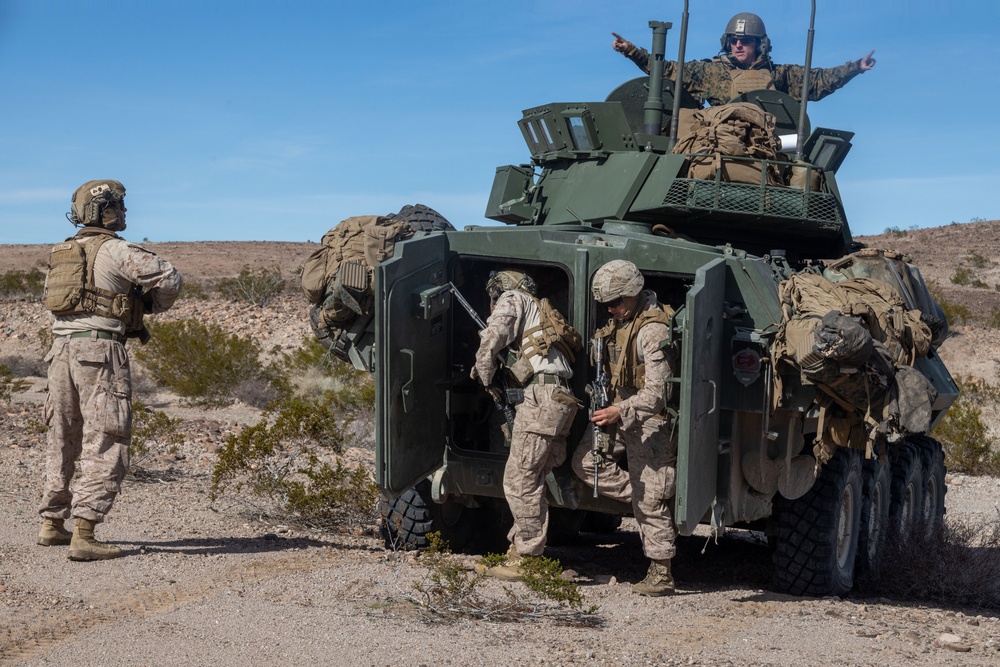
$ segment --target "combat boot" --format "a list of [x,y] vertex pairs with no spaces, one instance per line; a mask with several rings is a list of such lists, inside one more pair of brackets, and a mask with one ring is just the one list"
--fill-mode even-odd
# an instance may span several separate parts
[[122,556],[123,552],[119,547],[103,543],[94,538],[94,529],[97,523],[77,517],[75,525],[75,529],[73,533],[68,556],[70,560],[79,561],[87,561],[111,559]]
[[64,519],[44,518],[37,540],[38,545],[46,546],[67,545],[71,543],[72,533],[64,528]]
[[504,563],[487,569],[485,573],[488,576],[509,581],[518,580],[522,577],[524,573],[521,567],[521,563],[524,557],[518,554],[515,546],[511,544],[508,550],[506,559]]
[[651,560],[646,578],[632,586],[632,591],[637,594],[656,597],[675,594],[675,583],[671,573],[671,560]]

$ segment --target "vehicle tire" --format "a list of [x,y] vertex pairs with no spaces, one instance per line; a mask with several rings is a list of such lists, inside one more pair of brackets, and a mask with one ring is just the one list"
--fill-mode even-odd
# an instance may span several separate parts
[[844,595],[852,588],[860,528],[863,485],[861,459],[856,451],[839,447],[829,462],[823,466],[820,475],[811,489],[801,498],[791,501],[778,497],[773,579],[774,586],[780,591],[796,595],[823,596]]
[[476,510],[454,502],[439,504],[432,501],[429,481],[424,480],[392,500],[380,500],[380,532],[386,548],[400,551],[426,548],[429,544],[428,535],[438,531],[452,550],[459,551],[467,545],[472,535],[476,522]]
[[945,480],[946,472],[943,449],[939,442],[928,436],[913,436],[912,439],[917,446],[920,453],[923,485],[923,495],[921,505],[920,520],[925,531],[925,535],[929,537],[942,528],[945,511],[945,497],[947,490]]
[[880,552],[884,544],[889,527],[889,514],[891,490],[891,477],[889,461],[881,461],[877,459],[864,460],[862,467],[863,477],[861,512],[861,521],[857,554],[855,565],[858,574],[871,572],[876,569]]
[[581,528],[582,532],[601,534],[611,534],[619,528],[622,522],[622,516],[615,514],[610,514],[602,512],[590,511],[586,513],[586,517]]
[[917,445],[912,441],[906,441],[901,447],[896,457],[891,463],[891,492],[890,496],[889,537],[906,542],[914,532],[922,510],[923,496],[923,474],[921,457]]
[[421,231],[455,231],[454,226],[443,216],[435,210],[423,204],[417,204],[413,205],[405,205],[397,214],[406,219],[414,230]]

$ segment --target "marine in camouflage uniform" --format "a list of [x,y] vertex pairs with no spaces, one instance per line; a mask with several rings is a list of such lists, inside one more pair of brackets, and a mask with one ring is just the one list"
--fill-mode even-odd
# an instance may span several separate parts
[[[45,546],[70,544],[69,557],[73,560],[99,560],[123,555],[120,548],[97,541],[93,535],[95,525],[102,522],[112,506],[128,468],[132,421],[132,390],[129,358],[125,346],[126,334],[136,335],[139,330],[130,330],[125,319],[141,324],[141,312],[158,313],[170,308],[180,293],[182,277],[169,263],[152,253],[113,234],[125,228],[124,188],[118,181],[90,181],[75,192],[70,221],[84,226],[73,239],[83,248],[99,243],[92,265],[93,286],[97,294],[116,295],[130,307],[131,317],[110,317],[78,308],[74,314],[57,313],[52,327],[54,341],[48,355],[48,394],[44,408],[47,437],[46,473],[39,512],[44,521],[37,542]],[[75,517],[75,530],[71,535],[62,524],[69,516]],[[52,267],[46,293],[56,291]],[[80,474],[71,487],[76,459],[80,460]]]
[[[741,94],[754,90],[769,89],[785,93],[800,101],[805,68],[799,65],[774,64],[770,58],[770,43],[761,19],[752,13],[741,13],[732,18],[721,38],[722,50],[719,55],[710,60],[684,62],[684,87],[695,99],[707,101],[710,106],[724,104]],[[814,68],[810,70],[809,101],[820,100],[841,88],[858,75],[872,68],[875,63],[872,53],[865,57],[834,68]],[[612,46],[648,74],[650,70],[650,53],[613,33],[615,37]],[[672,80],[676,78],[677,62],[664,61],[664,77]]]
[[[485,327],[480,333],[481,341],[471,375],[489,388],[497,368],[497,356],[510,345],[517,344],[521,357],[530,363],[530,378],[525,382],[523,402],[517,405],[508,459],[505,466],[503,483],[504,493],[514,519],[507,538],[511,542],[506,563],[486,570],[488,575],[504,579],[517,579],[523,574],[520,565],[522,557],[542,555],[545,546],[549,517],[545,480],[550,470],[566,461],[566,439],[580,404],[569,389],[572,350],[541,344],[543,323],[539,299],[535,297],[535,282],[523,273],[506,270],[495,273],[487,286],[493,305]],[[545,353],[531,354],[540,348],[548,347]]]
[[[613,395],[611,407],[594,411],[591,425],[573,456],[572,464],[576,475],[592,484],[597,455],[597,490],[601,494],[632,505],[639,527],[644,553],[652,561],[646,578],[633,586],[633,591],[644,595],[659,596],[672,594],[675,588],[669,565],[675,552],[676,533],[670,505],[674,492],[676,472],[677,440],[663,395],[674,386],[666,380],[676,375],[677,361],[675,350],[661,346],[668,339],[672,309],[659,303],[653,290],[643,290],[644,280],[636,265],[626,260],[612,260],[595,273],[592,290],[595,300],[606,306],[613,318],[594,336],[607,340],[605,360]],[[606,451],[595,455],[593,449],[596,425],[608,434]],[[628,459],[628,472],[616,464],[624,453]]]

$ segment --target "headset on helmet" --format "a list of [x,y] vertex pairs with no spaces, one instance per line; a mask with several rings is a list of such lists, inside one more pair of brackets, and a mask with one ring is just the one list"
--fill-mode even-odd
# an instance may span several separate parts
[[618,259],[609,262],[600,267],[594,275],[592,287],[592,293],[595,300],[600,303],[607,303],[621,297],[637,296],[642,290],[644,285],[644,277],[633,262]]
[[722,53],[730,53],[731,49],[729,41],[730,35],[744,36],[756,38],[759,45],[758,54],[767,55],[771,52],[771,43],[766,33],[766,29],[762,19],[757,15],[746,11],[733,16],[727,24],[724,32],[720,38],[721,49]]
[[535,281],[528,275],[520,271],[512,269],[506,269],[504,270],[491,272],[486,286],[486,290],[490,298],[491,304],[495,304],[503,292],[511,290],[519,290],[532,295],[536,295],[537,287]]
[[[121,212],[125,195],[125,187],[118,181],[105,179],[86,182],[75,191],[71,199],[71,211],[66,214],[67,219],[76,226],[102,226],[115,231],[120,231],[126,227]],[[107,209],[113,206],[116,210],[115,220],[109,223],[104,221],[104,214]]]

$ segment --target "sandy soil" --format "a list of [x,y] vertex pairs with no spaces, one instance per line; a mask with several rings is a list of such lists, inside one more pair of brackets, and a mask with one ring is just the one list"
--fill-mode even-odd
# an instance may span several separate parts
[[[127,557],[106,562],[74,563],[66,559],[66,548],[35,546],[44,436],[38,430],[45,385],[38,332],[47,319],[37,302],[0,302],[0,362],[18,367],[32,386],[0,411],[0,664],[207,665],[293,664],[411,665],[660,665],[995,665],[1000,658],[1000,619],[996,613],[880,599],[813,599],[779,595],[768,590],[769,550],[759,535],[733,530],[716,542],[703,535],[680,539],[675,568],[681,594],[653,600],[631,594],[629,585],[642,578],[646,566],[633,521],[609,536],[584,534],[577,545],[549,550],[582,585],[586,604],[599,607],[588,623],[567,624],[544,615],[515,622],[464,620],[447,622],[420,614],[409,601],[428,572],[418,558],[386,552],[373,526],[350,535],[302,531],[262,521],[233,500],[211,501],[207,491],[217,450],[227,435],[258,419],[258,410],[241,404],[218,410],[197,410],[146,386],[143,401],[183,420],[184,441],[176,451],[154,452],[141,479],[129,478],[99,537],[122,545]],[[182,301],[171,317],[201,317],[258,338],[266,351],[291,349],[309,335],[301,299],[291,294],[268,307],[254,310],[219,302]],[[314,244],[156,244],[156,248],[189,274],[208,278],[234,274],[244,264],[277,262],[291,276]],[[972,246],[991,259],[1000,256],[1000,241],[989,224],[959,227],[977,236],[951,239],[952,227],[890,239],[914,245],[906,251],[936,259],[923,270],[945,286],[952,266],[938,257],[950,242],[954,258]],[[1000,479],[951,477],[947,498],[948,518],[989,519],[999,511]],[[1000,356],[996,331],[967,327],[945,345],[949,362],[995,382],[992,360]],[[34,266],[46,246],[0,246],[0,272]],[[951,295],[989,310],[998,293],[948,288]],[[490,580],[483,593],[501,600],[504,586]],[[360,441],[352,456],[371,461],[372,451]],[[521,583],[505,585],[523,594]]]

